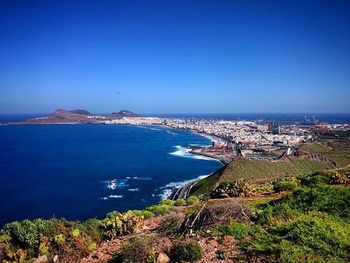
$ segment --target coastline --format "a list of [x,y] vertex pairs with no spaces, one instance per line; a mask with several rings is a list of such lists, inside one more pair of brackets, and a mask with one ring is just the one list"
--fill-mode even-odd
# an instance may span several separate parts
[[[199,181],[206,178],[211,176],[221,169],[223,169],[228,163],[223,159],[219,158],[215,158],[211,156],[205,154],[194,152],[192,150],[188,152],[192,154],[192,155],[203,156],[211,159],[214,161],[219,161],[223,166],[209,174],[204,176],[200,176],[191,180],[176,183],[176,182],[168,184],[169,185],[173,184],[174,185],[167,197],[163,198],[166,199],[174,200],[179,199],[185,199],[189,197],[191,192],[192,187],[196,185],[198,181]],[[190,131],[194,134],[204,137],[211,140],[212,142],[216,143],[221,141],[225,139],[209,134],[202,133],[194,130],[188,130]],[[163,125],[154,125],[156,126],[160,126],[165,128],[178,129],[180,129],[169,126]]]
[[[172,182],[166,185],[162,199],[178,199],[180,198],[185,199],[189,196],[191,188],[200,180],[210,176],[218,171],[216,170],[209,174],[204,176],[203,175],[196,178],[187,180],[182,182]],[[207,134],[202,132],[198,132],[197,130],[178,128],[166,125],[156,125],[158,124],[150,125],[141,125],[125,124],[128,125],[138,127],[157,127],[169,129],[174,130],[186,130],[196,135],[204,137],[208,139],[212,142],[217,143],[222,141],[226,141],[225,139],[211,134]],[[10,122],[6,123],[0,123],[4,126],[8,126],[33,125],[71,125],[94,124],[101,124],[106,125],[105,123],[91,122],[87,123],[81,122],[63,122],[41,123],[15,122]],[[212,156],[192,151],[193,150],[189,147],[188,153],[194,156],[201,156],[207,158],[207,160],[216,161],[220,162],[224,167],[227,163],[224,159],[220,158],[216,158]],[[119,124],[106,124],[109,125],[121,125]],[[172,186],[168,189],[166,189],[168,185]],[[218,170],[223,168],[221,166]],[[201,147],[207,147],[202,145]]]

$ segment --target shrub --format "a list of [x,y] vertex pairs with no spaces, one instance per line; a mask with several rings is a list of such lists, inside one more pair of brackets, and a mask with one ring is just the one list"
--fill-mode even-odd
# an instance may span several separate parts
[[261,205],[262,210],[258,211],[261,226],[256,228],[255,232],[251,233],[249,238],[244,240],[242,245],[246,251],[248,251],[256,256],[262,255],[267,262],[273,261],[282,262],[348,262],[350,247],[350,228],[349,224],[350,212],[349,206],[350,200],[350,189],[343,186],[335,186],[325,185],[324,182],[328,180],[320,180],[323,176],[313,174],[305,181],[313,185],[318,185],[312,188],[304,187],[278,200]]
[[[91,220],[82,224],[78,222],[54,219],[49,220],[37,219],[35,220],[26,220],[19,222],[13,222],[5,225],[1,231],[1,236],[7,236],[11,239],[4,240],[6,247],[6,256],[8,260],[12,261],[19,258],[24,262],[28,262],[34,257],[41,255],[59,254],[63,262],[67,259],[71,261],[78,261],[81,257],[85,256],[96,246],[96,242],[100,242],[100,233],[94,228],[100,220]],[[20,257],[17,255],[17,251],[22,251]]]
[[174,206],[176,201],[175,200],[165,199],[166,200],[162,200],[159,204],[164,204],[170,206]]
[[131,215],[135,215],[140,217],[144,219],[148,219],[154,216],[155,215],[151,212],[147,210],[128,210],[125,214]]
[[339,216],[343,218],[350,218],[350,209],[349,205],[350,201],[350,189],[340,186],[322,186],[324,187],[308,188],[299,190],[294,192],[292,196],[286,198],[284,201],[287,202],[290,207],[297,210],[301,212],[305,212],[315,210],[315,211],[326,212],[333,215]]
[[329,172],[315,172],[315,173],[305,176],[299,177],[302,186],[303,185],[309,187],[313,187],[320,186],[324,185],[331,184],[333,175],[333,173]]
[[349,180],[345,174],[342,174],[337,172],[337,173],[334,174],[331,179],[331,184],[346,184],[350,181]]
[[137,237],[139,238],[134,238],[122,246],[119,252],[113,259],[108,262],[112,263],[152,263],[156,262],[156,258],[154,246],[154,237]]
[[260,184],[255,186],[254,191],[254,192],[269,191],[273,190],[273,186],[274,186],[272,183],[268,182],[269,183]]
[[271,221],[272,217],[277,217],[285,219],[297,216],[302,213],[314,211],[325,212],[335,216],[338,216],[345,219],[350,217],[350,210],[349,206],[350,200],[350,189],[340,186],[320,186],[322,187],[308,188],[301,188],[293,192],[293,193],[278,200],[267,203],[262,205],[260,211],[258,211],[259,219],[259,223],[266,223]]
[[83,229],[84,233],[85,231],[90,238],[91,236],[91,239],[98,243],[100,242],[102,237],[101,224],[101,220],[95,219],[89,219],[82,224]]
[[146,210],[151,212],[155,215],[163,215],[169,213],[174,210],[174,206],[170,206],[165,204],[157,204],[159,205],[154,205],[146,208]]
[[191,196],[186,199],[186,204],[188,205],[192,205],[198,203],[199,201],[198,197],[194,196]]
[[295,181],[278,181],[280,182],[276,182],[273,186],[273,190],[276,192],[289,191],[293,191],[297,189],[298,187],[298,183]]
[[227,226],[221,227],[219,228],[219,232],[223,235],[229,235],[233,236],[238,239],[241,239],[246,236],[254,232],[255,231],[255,227],[242,223],[236,222],[235,220],[231,219],[228,224]]
[[171,251],[171,257],[172,261],[177,262],[193,262],[201,259],[203,254],[202,249],[198,243],[190,240],[191,241],[182,241],[175,243]]
[[253,238],[245,243],[245,248],[258,254],[270,255],[271,259],[277,259],[278,262],[345,262],[348,257],[348,252],[350,248],[350,230],[349,225],[335,217],[322,213],[312,213],[308,215],[301,215],[293,220],[279,221],[265,230],[261,230],[251,237]]
[[98,228],[100,227],[100,221],[95,219],[89,220],[84,223],[62,220],[53,219],[51,220],[54,229],[53,234],[49,239],[48,243],[50,254],[58,254],[62,262],[77,262],[83,257],[87,256],[92,250],[96,248],[96,243],[100,242],[101,238],[101,234]]
[[160,232],[168,236],[173,235],[174,235],[177,233],[182,221],[182,217],[176,213],[172,213],[172,214],[167,215],[162,221],[158,229]]
[[139,230],[140,228],[143,224],[143,219],[140,217],[132,213],[128,213],[122,214],[118,212],[114,211],[115,212],[108,213],[106,218],[101,222],[101,226],[104,232],[104,234],[105,238],[110,239],[116,238],[116,237],[133,233]]
[[227,181],[221,182],[217,187],[213,189],[211,193],[211,197],[215,198],[236,197],[240,195],[240,194],[244,194],[244,196],[248,196],[251,194],[252,188],[245,180],[239,179],[240,180]]
[[209,200],[210,198],[209,194],[200,194],[198,197],[200,201],[204,201],[205,202]]
[[142,215],[144,219],[148,219],[153,217],[156,215],[150,211],[146,210],[145,210],[143,211],[142,211],[141,215]]
[[261,210],[258,210],[257,215],[258,213],[258,223],[262,224],[271,222],[272,218],[273,218],[273,214],[274,210],[272,206],[268,203],[269,204],[264,204],[262,205],[266,207],[265,208]]
[[182,206],[186,205],[186,200],[182,199],[177,199],[175,202],[175,206]]
[[52,224],[49,220],[38,219],[34,220],[25,220],[21,222],[16,221],[5,225],[2,230],[2,232],[10,236],[12,241],[15,246],[25,247],[29,247],[38,246],[40,243],[40,239],[42,236],[50,234],[52,231]]

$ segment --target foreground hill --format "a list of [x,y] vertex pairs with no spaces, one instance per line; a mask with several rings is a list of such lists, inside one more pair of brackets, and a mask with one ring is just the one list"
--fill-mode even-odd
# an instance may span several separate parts
[[309,174],[316,171],[321,171],[332,166],[324,162],[307,159],[303,159],[292,156],[290,157],[286,157],[282,159],[274,161],[260,160],[249,160],[240,158],[233,161],[226,166],[225,169],[220,170],[209,177],[201,180],[192,188],[192,194],[197,195],[206,193],[212,189],[222,181],[242,179],[252,182],[250,183],[258,183],[272,181],[278,178],[289,176],[296,176],[305,174]]

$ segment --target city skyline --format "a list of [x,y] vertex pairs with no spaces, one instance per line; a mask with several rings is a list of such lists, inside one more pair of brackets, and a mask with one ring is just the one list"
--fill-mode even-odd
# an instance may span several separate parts
[[346,1],[228,1],[76,1],[9,1],[1,0],[0,8],[0,113],[49,113],[58,108],[72,109],[83,108],[95,113],[104,113],[125,109],[140,113],[350,113],[350,17],[350,3]]

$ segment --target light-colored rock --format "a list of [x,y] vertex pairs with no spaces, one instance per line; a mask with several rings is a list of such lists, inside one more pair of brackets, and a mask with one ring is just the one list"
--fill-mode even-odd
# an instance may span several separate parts
[[216,248],[220,245],[219,244],[218,241],[217,241],[213,239],[214,240],[211,240],[208,242],[211,247]]
[[58,255],[55,255],[53,259],[53,261],[54,263],[58,262]]
[[48,261],[48,259],[46,255],[42,255],[44,256],[39,256],[38,258],[34,259],[33,263],[47,263]]
[[158,257],[157,258],[157,263],[166,263],[170,262],[170,260],[168,256],[164,253],[159,253]]

